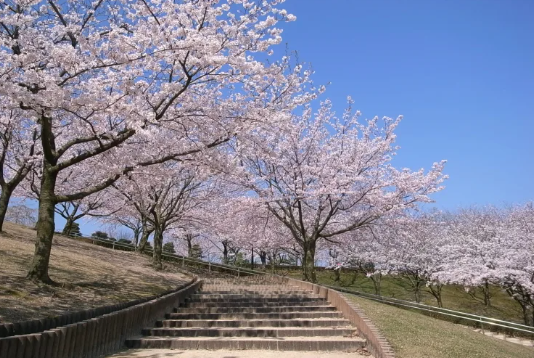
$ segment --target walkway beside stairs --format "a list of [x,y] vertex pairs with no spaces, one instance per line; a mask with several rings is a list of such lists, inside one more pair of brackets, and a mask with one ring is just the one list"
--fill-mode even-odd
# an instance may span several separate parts
[[[365,340],[359,337],[356,330],[335,308],[318,296],[295,287],[282,285],[252,277],[229,279],[205,279],[202,291],[191,296],[184,305],[167,314],[165,318],[157,322],[156,327],[148,327],[142,331],[142,335],[126,342],[130,350],[112,356],[113,358],[140,357],[220,358],[225,357],[239,358],[243,357],[268,358],[297,357],[301,358],[314,357],[369,357],[365,350]],[[281,355],[281,351],[289,352]]]

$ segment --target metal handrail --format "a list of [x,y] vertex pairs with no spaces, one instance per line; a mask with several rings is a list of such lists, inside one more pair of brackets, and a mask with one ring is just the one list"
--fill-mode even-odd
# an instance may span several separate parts
[[342,292],[352,294],[383,303],[398,306],[439,314],[445,316],[452,317],[474,322],[513,330],[534,335],[534,327],[529,326],[517,323],[474,314],[437,307],[409,301],[386,297],[376,295],[353,290],[350,290],[333,286],[326,286],[327,287]]
[[[207,266],[210,270],[212,267],[217,268],[221,268],[232,271],[236,271],[239,275],[242,273],[252,275],[264,275],[264,272],[257,271],[245,268],[222,264],[209,262],[203,261],[205,260],[194,259],[181,255],[174,254],[166,252],[162,252],[162,257],[170,258],[180,260],[184,263],[186,262],[191,263]],[[131,251],[135,251],[135,245],[131,244],[121,243],[114,241],[92,237],[73,237],[71,238],[88,240],[114,246],[113,247],[120,247],[128,249]],[[153,252],[153,248],[148,248],[143,251],[149,253]]]

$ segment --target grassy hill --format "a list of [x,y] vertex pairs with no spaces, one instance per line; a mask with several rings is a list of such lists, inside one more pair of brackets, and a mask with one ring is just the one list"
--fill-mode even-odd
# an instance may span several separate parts
[[61,285],[57,287],[35,284],[25,279],[34,250],[35,231],[28,228],[5,222],[4,233],[0,234],[0,303],[0,323],[20,321],[57,315],[72,311],[113,304],[158,294],[176,287],[190,279],[171,264],[167,264],[163,271],[157,272],[150,267],[150,257],[130,252],[112,250],[58,235],[55,236],[50,261],[50,277]]
[[[523,324],[523,316],[519,305],[507,294],[500,287],[494,286],[491,287],[492,298],[491,299],[491,306],[487,307],[484,305],[482,297],[480,293],[474,291],[474,297],[465,291],[463,287],[456,285],[447,285],[443,287],[442,296],[444,308],[496,318]],[[375,293],[372,281],[362,273],[346,272],[342,272],[339,283],[334,281],[334,275],[331,270],[317,272],[318,283],[333,286],[339,286],[345,288],[373,294]],[[381,296],[414,301],[414,295],[407,280],[398,277],[388,276],[383,276],[381,284]],[[422,303],[430,305],[437,306],[435,298],[428,292],[426,288],[422,288]],[[300,279],[302,274],[298,271],[290,271],[286,273],[292,277]]]
[[391,344],[398,358],[457,358],[461,357],[478,358],[534,358],[534,348],[526,347],[483,335],[463,326],[443,321],[422,315],[418,313],[375,302],[351,295],[346,295],[360,307],[382,332]]

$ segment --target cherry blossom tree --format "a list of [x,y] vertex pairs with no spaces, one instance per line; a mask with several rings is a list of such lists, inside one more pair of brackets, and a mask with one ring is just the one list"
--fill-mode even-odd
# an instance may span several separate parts
[[65,235],[70,235],[73,225],[76,221],[85,217],[100,218],[110,216],[114,211],[107,211],[106,208],[105,202],[109,195],[109,191],[103,191],[89,196],[82,199],[68,202],[61,202],[56,205],[55,212],[64,218],[66,222],[62,232]]
[[303,251],[303,275],[305,280],[316,281],[314,264],[317,243],[324,240],[335,241],[337,236],[354,231],[371,224],[383,216],[416,206],[418,202],[431,202],[429,195],[442,189],[441,184],[445,177],[442,173],[444,162],[434,164],[428,174],[421,170],[414,172],[407,169],[397,170],[392,166],[391,161],[396,151],[394,131],[401,119],[386,118],[361,121],[359,112],[353,113],[350,104],[341,119],[335,116],[330,103],[326,100],[315,114],[309,106],[301,116],[295,116],[293,121],[279,133],[265,132],[258,134],[256,141],[239,142],[234,149],[237,155],[239,179],[243,186],[255,194],[256,200],[263,203],[272,215],[284,225]]
[[129,204],[134,206],[140,215],[146,219],[148,223],[154,230],[154,244],[153,263],[155,268],[162,269],[161,257],[164,234],[169,228],[184,229],[191,227],[195,222],[200,221],[199,217],[202,206],[209,202],[218,191],[217,181],[210,177],[197,166],[183,165],[169,162],[155,167],[151,167],[150,171],[137,171],[126,180],[119,181],[114,187],[123,195]]
[[15,190],[26,177],[35,164],[36,146],[38,143],[38,132],[34,127],[31,122],[26,119],[22,110],[8,106],[2,101],[0,96],[0,187],[1,191],[0,198],[0,232],[1,232],[7,209],[11,198]]
[[5,216],[5,220],[11,222],[21,225],[32,227],[36,224],[36,210],[22,204],[17,204],[9,207]]
[[[281,41],[281,30],[275,26],[280,21],[291,21],[296,18],[278,7],[279,0],[257,2],[249,0],[207,1],[185,0],[173,2],[151,1],[132,2],[123,0],[86,2],[70,1],[10,1],[0,3],[0,97],[22,111],[35,128],[42,148],[39,190],[39,210],[35,251],[28,275],[33,280],[51,283],[48,270],[54,227],[54,208],[56,204],[82,199],[107,187],[135,169],[185,157],[217,146],[237,136],[246,134],[267,118],[271,121],[285,120],[293,108],[309,100],[308,92],[302,90],[311,75],[300,68],[288,69],[288,60],[261,62],[255,54],[269,52],[269,48]],[[56,190],[66,171],[73,170],[86,180],[86,186]],[[98,165],[106,170],[93,171]]]
[[534,326],[534,206],[532,202],[524,205],[518,205],[510,208],[504,224],[505,232],[501,237],[505,237],[505,244],[498,248],[501,254],[498,258],[497,265],[502,276],[501,283],[507,292],[520,306],[522,310],[525,324]]
[[491,295],[490,286],[494,284],[500,284],[502,277],[498,263],[504,248],[507,244],[506,234],[503,227],[506,214],[493,206],[481,209],[476,208],[464,209],[450,216],[445,223],[447,230],[447,237],[441,248],[446,259],[441,270],[434,274],[441,282],[463,285],[474,298],[478,290],[482,293],[484,304],[487,306],[491,305]]

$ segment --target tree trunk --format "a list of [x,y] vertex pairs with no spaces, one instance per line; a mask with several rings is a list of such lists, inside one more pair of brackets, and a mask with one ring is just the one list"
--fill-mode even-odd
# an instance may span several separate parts
[[228,243],[225,241],[222,242],[223,248],[223,263],[227,265],[228,265],[229,261],[228,254],[229,256]]
[[251,268],[253,271],[254,267],[254,250],[252,247],[251,252]]
[[70,236],[72,230],[72,226],[74,222],[74,220],[72,217],[68,217],[67,220],[62,232],[62,234],[67,235],[65,236]]
[[374,288],[375,292],[376,295],[381,296],[381,283],[382,273],[380,272],[376,273],[375,273],[370,276],[369,277],[373,283]]
[[263,251],[261,251],[260,250],[259,255],[261,261],[262,269],[266,270],[265,269],[267,264],[267,252]]
[[139,242],[139,237],[141,234],[141,230],[139,229],[135,229],[133,230],[134,236],[133,235],[134,243],[134,247],[137,249]]
[[188,251],[188,257],[192,257],[193,255],[193,246],[192,242],[193,240],[192,235],[188,234],[186,234],[185,238],[187,243]]
[[429,292],[434,296],[437,302],[438,306],[438,307],[442,308],[443,307],[442,298],[442,284],[439,283],[435,285],[430,284],[428,287],[429,288]]
[[417,281],[415,286],[414,289],[414,295],[416,303],[420,303],[421,301],[421,286],[422,282],[421,281]]
[[48,274],[49,263],[55,226],[54,218],[55,196],[54,191],[57,177],[57,173],[49,173],[46,163],[41,182],[39,202],[38,222],[36,226],[37,232],[37,238],[35,246],[34,256],[31,265],[27,278],[37,282],[41,282],[49,284],[53,283]]
[[315,283],[317,282],[315,267],[315,259],[316,241],[309,241],[304,244],[303,250],[304,250],[302,262],[303,270],[303,279],[310,282]]
[[338,283],[340,282],[341,272],[341,267],[337,267],[333,269],[334,273],[334,282],[338,282]]
[[163,233],[163,229],[161,228],[156,228],[154,236],[153,261],[153,265],[156,270],[161,270],[162,268],[162,264],[161,259],[162,251]]
[[484,298],[484,303],[486,307],[492,306],[491,305],[491,294],[489,284],[487,279],[482,287],[482,291]]
[[9,202],[12,194],[12,191],[6,186],[2,187],[2,191],[0,195],[0,232],[4,231],[3,230],[3,225],[7,211]]
[[137,250],[138,252],[143,253],[146,247],[148,240],[149,237],[152,232],[153,231],[149,230],[145,225],[142,230],[142,233],[138,248],[137,246]]

